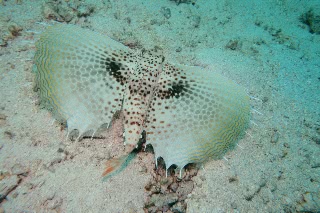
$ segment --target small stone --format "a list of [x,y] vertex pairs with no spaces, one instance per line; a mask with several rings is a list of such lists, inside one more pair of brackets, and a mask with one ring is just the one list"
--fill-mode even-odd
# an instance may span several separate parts
[[163,176],[160,180],[160,184],[163,185],[167,184],[168,182],[168,178],[164,177]]
[[226,48],[232,50],[240,50],[242,46],[242,43],[238,40],[230,40],[225,47]]
[[0,182],[0,203],[5,199],[7,195],[11,192],[17,187],[20,180],[16,175],[14,175],[4,179]]
[[62,205],[63,200],[60,198],[55,198],[57,199],[50,200],[48,201],[47,206],[48,208],[54,210],[52,209],[56,209]]
[[235,202],[231,202],[231,208],[236,209],[237,209],[237,204]]
[[283,158],[287,156],[288,152],[287,150],[282,150],[282,155],[279,157]]
[[13,198],[15,198],[20,194],[18,192],[14,192],[12,195]]
[[185,181],[187,182],[182,182],[176,192],[178,195],[181,201],[182,200],[183,200],[187,198],[188,194],[190,194],[192,191],[194,187],[194,185],[192,181]]
[[260,190],[260,186],[255,184],[253,184],[248,187],[247,188],[245,192],[245,195],[244,196],[247,201],[251,201],[259,190]]
[[200,179],[203,181],[207,180],[205,179],[207,178],[203,175],[200,175]]
[[193,168],[189,170],[189,176],[193,177],[197,175],[198,171],[198,169],[197,168]]
[[78,8],[78,12],[77,13],[78,17],[86,17],[90,15],[90,14],[94,12],[95,9],[93,5],[89,5],[83,6],[83,5]]
[[272,182],[268,184],[268,188],[269,188],[271,192],[273,192],[277,190],[277,186],[275,182]]
[[170,193],[168,194],[153,194],[150,200],[150,202],[154,204],[156,207],[160,207],[172,205],[178,201],[178,196],[174,193]]
[[7,116],[3,114],[0,113],[0,120],[6,120]]
[[279,139],[279,134],[277,130],[275,129],[274,128],[271,138],[271,143],[277,143]]
[[266,95],[264,98],[263,96],[262,102],[264,103],[268,102],[269,99]]
[[62,160],[62,158],[58,157],[54,158],[49,164],[49,166],[50,166],[60,163]]
[[24,167],[21,165],[17,163],[16,165],[15,163],[11,169],[11,174],[14,175],[20,175],[27,176],[28,172],[28,170]]
[[0,172],[0,181],[10,176],[10,173],[6,171],[7,172],[1,171]]
[[13,37],[19,36],[21,31],[22,31],[22,27],[16,24],[13,24],[9,26],[8,29],[10,33]]
[[320,144],[320,137],[314,136],[310,138],[317,144]]
[[318,158],[319,154],[315,155],[313,155],[311,159],[310,166],[311,164],[311,168],[315,169],[313,168],[319,168],[320,166],[320,160],[319,156]]
[[160,11],[164,16],[165,18],[169,19],[171,16],[171,12],[170,8],[166,7],[162,7]]
[[262,199],[264,204],[266,204],[272,200],[272,194],[266,190],[261,190],[260,195],[260,196]]
[[146,173],[147,171],[147,167],[145,165],[141,165],[143,166],[140,166],[139,171],[141,173]]
[[154,206],[150,206],[152,207],[146,207],[148,208],[147,211],[149,213],[157,213],[158,211],[157,212],[158,208]]
[[152,182],[148,182],[145,186],[145,188],[144,186],[145,190],[150,191],[152,186]]
[[12,138],[16,135],[15,134],[9,131],[5,131],[4,134],[5,137],[9,139],[14,139]]
[[171,210],[176,213],[185,213],[186,211],[186,209],[184,205],[180,202],[179,202],[175,204],[171,207]]
[[42,7],[42,12],[43,16],[47,19],[54,19],[54,20],[62,22],[63,20],[61,16],[55,11],[56,9],[55,5],[51,4],[48,2],[49,3],[45,3]]
[[192,19],[192,23],[191,23],[194,28],[198,28],[200,24],[201,18],[200,16],[193,16]]
[[170,186],[170,189],[174,192],[176,192],[179,186],[175,181],[174,184],[173,182]]
[[169,176],[167,179],[167,183],[165,184],[170,185],[174,182],[174,177],[173,176]]
[[238,181],[238,177],[236,176],[231,176],[233,177],[229,177],[229,183],[236,182]]
[[302,202],[301,200],[300,202],[298,206],[297,205],[297,210],[303,212],[318,212],[318,211],[320,208],[320,204],[318,203],[320,200],[320,192],[316,193],[305,192],[302,196],[303,198]]
[[0,46],[3,47],[7,46],[7,41],[1,38],[0,39]]
[[57,152],[61,153],[65,151],[61,148],[58,148]]
[[303,22],[309,26],[311,34],[312,33],[320,34],[320,13],[319,11],[315,11],[311,9],[312,10],[310,10],[301,16],[301,18],[302,22]]
[[159,193],[161,190],[161,186],[157,184],[155,184],[151,186],[150,192],[154,194],[155,193]]
[[193,179],[194,182],[197,187],[200,188],[202,187],[202,181],[199,177],[195,176]]

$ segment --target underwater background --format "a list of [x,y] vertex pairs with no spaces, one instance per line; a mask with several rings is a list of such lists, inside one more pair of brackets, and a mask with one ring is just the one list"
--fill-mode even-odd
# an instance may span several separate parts
[[[278,0],[261,1],[209,0],[144,0],[86,0],[0,0],[0,212],[198,212],[320,212],[320,5],[320,1]],[[78,142],[66,140],[66,131],[52,117],[49,113],[39,107],[38,95],[34,90],[33,58],[36,50],[35,43],[48,27],[58,23],[73,24],[98,32],[134,49],[150,49],[156,46],[162,48],[165,56],[176,63],[208,68],[225,76],[241,85],[251,98],[252,123],[245,136],[233,150],[229,152],[220,160],[210,160],[198,169],[190,168],[181,180],[176,178],[166,179],[164,174],[158,174],[154,169],[154,155],[150,152],[140,152],[124,170],[105,182],[100,181],[105,162],[123,151],[121,123],[116,121],[101,139],[85,139]]]

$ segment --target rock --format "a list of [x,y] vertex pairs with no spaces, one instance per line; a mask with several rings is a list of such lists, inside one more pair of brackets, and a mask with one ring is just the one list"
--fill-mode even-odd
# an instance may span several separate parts
[[12,195],[12,198],[16,198],[19,194],[18,192],[14,192]]
[[9,25],[8,29],[11,35],[12,36],[14,37],[19,36],[21,31],[23,30],[22,27],[14,23],[10,25]]
[[47,207],[52,210],[55,209],[59,208],[62,204],[63,200],[61,198],[57,198],[55,199],[49,200],[47,204]]
[[150,207],[147,209],[147,211],[149,213],[157,213],[158,212],[158,208],[154,206]]
[[176,192],[179,186],[175,181],[174,184],[173,182],[170,186],[170,189],[174,192]]
[[274,181],[270,181],[272,182],[268,183],[267,187],[269,188],[271,192],[273,192],[277,190],[277,185]]
[[166,7],[161,7],[160,13],[161,12],[164,16],[165,18],[169,19],[171,16],[171,12],[170,8]]
[[55,158],[45,165],[45,164],[43,165],[45,169],[49,170],[49,171],[54,173],[55,172],[54,165],[62,162],[64,160],[60,157],[57,157]]
[[303,23],[309,26],[310,32],[313,33],[320,34],[320,13],[319,11],[315,12],[314,10],[309,10],[309,11],[302,15],[301,16],[300,18]]
[[193,15],[191,24],[194,28],[198,28],[200,24],[201,18],[200,16],[194,16]]
[[4,114],[1,114],[0,112],[0,120],[6,120],[7,118],[8,117]]
[[274,128],[271,138],[271,143],[277,143],[279,139],[279,132],[275,129]]
[[161,188],[160,184],[156,183],[154,185],[153,184],[150,190],[150,191],[152,194],[156,193],[160,193],[161,189]]
[[8,177],[10,177],[10,173],[6,171],[0,171],[0,181]]
[[7,46],[7,41],[1,38],[0,39],[0,46],[3,47]]
[[147,167],[145,165],[141,165],[139,168],[139,172],[142,173],[147,173]]
[[260,186],[256,184],[254,184],[250,185],[250,186],[246,188],[244,195],[244,196],[247,201],[251,201],[260,189]]
[[320,137],[314,136],[311,137],[311,138],[316,144],[320,144]]
[[178,201],[178,196],[174,193],[170,193],[166,194],[153,194],[150,200],[150,203],[154,204],[154,206],[159,207],[167,206],[172,205]]
[[240,181],[239,180],[237,176],[232,176],[228,178],[229,183],[232,183]]
[[179,200],[185,200],[187,198],[188,194],[190,194],[192,192],[194,185],[192,181],[187,181],[185,182],[181,182],[180,186],[177,190],[176,192],[179,197]]
[[300,201],[298,207],[297,205],[297,210],[300,212],[318,212],[318,211],[320,208],[320,191],[316,192],[307,192],[302,195],[303,199],[304,200]]
[[58,14],[62,17],[64,21],[69,22],[74,18],[75,14],[74,14],[72,9],[67,7],[63,7],[62,5],[59,5],[58,12]]
[[20,180],[16,175],[3,179],[0,183],[0,203],[5,199],[7,195],[11,192],[18,186]]
[[[4,125],[6,122],[7,116],[3,114],[0,113],[0,126],[4,126]],[[0,46],[2,46],[2,43],[3,41],[0,37]]]
[[47,19],[53,19],[57,21],[63,21],[63,20],[60,16],[55,10],[56,10],[54,5],[49,3],[49,2],[45,3],[44,3],[42,7],[42,12],[43,16]]
[[153,185],[151,181],[147,183],[144,188],[146,189],[144,190],[150,191],[152,186]]
[[67,21],[65,22],[70,22],[75,15],[73,13],[72,9],[67,7],[66,4],[66,2],[61,2],[61,4],[57,2],[48,0],[44,3],[42,7],[42,12],[45,18],[48,19],[52,19],[60,22]]
[[180,202],[179,202],[175,204],[174,204],[171,209],[174,213],[185,213],[186,211],[186,209],[184,205]]
[[233,202],[231,202],[231,208],[233,209],[237,209],[238,207],[237,203]]
[[202,184],[203,184],[201,179],[199,177],[195,176],[193,179],[194,182],[197,187],[202,188]]
[[261,198],[262,198],[263,203],[266,204],[272,200],[273,198],[273,196],[268,189],[262,189],[259,193]]
[[178,5],[182,3],[186,3],[187,4],[191,3],[191,0],[170,0],[176,2],[177,6]]
[[94,12],[95,8],[93,5],[82,5],[78,7],[77,16],[80,17],[86,17],[90,15]]
[[28,172],[28,169],[24,167],[20,164],[17,163],[16,165],[15,163],[11,169],[11,174],[14,175],[20,175],[27,176]]
[[225,48],[227,49],[234,50],[241,50],[242,44],[242,42],[240,40],[236,39],[234,40],[228,40],[230,41],[226,44]]
[[52,166],[61,162],[62,160],[62,158],[58,157],[54,158],[49,164],[49,166]]
[[203,181],[206,181],[206,177],[204,175],[200,175],[200,179]]
[[23,195],[27,194],[34,186],[32,183],[27,183],[23,184],[20,188],[19,186],[19,193],[21,193]]
[[181,46],[180,48],[179,46],[176,50],[176,52],[181,52],[182,50]]
[[9,131],[5,131],[4,134],[5,137],[9,139],[14,139],[12,138],[16,135],[15,134]]

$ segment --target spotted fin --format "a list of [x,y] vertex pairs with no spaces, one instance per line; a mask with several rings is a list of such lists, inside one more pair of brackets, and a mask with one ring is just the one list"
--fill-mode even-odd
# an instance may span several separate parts
[[146,127],[147,137],[146,141],[154,146],[156,160],[159,156],[164,159],[167,168],[174,164],[182,169],[187,163],[200,163],[210,159],[217,159],[222,157],[243,135],[246,128],[248,128],[250,117],[250,112],[249,97],[240,86],[216,72],[197,67],[165,64],[158,83],[160,88],[156,93],[149,110],[148,119]]
[[79,130],[79,137],[90,130],[95,131],[103,124],[108,124],[111,120],[114,112],[121,109],[124,92],[127,84],[129,73],[133,71],[134,66],[132,62],[135,56],[130,49],[106,36],[72,25],[57,24],[57,25],[50,27],[42,34],[36,45],[37,50],[35,55],[36,75],[36,82],[39,89],[41,104],[52,113],[55,118],[62,122],[67,121],[67,126],[69,132],[75,129]]

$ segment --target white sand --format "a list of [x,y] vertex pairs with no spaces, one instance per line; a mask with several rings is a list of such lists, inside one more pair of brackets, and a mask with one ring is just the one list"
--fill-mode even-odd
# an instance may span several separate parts
[[[319,10],[320,4],[315,1],[284,1],[276,0],[253,3],[249,0],[241,1],[213,1],[197,0],[195,6],[188,4],[177,5],[170,0],[150,1],[137,0],[115,1],[102,1],[91,1],[96,4],[96,11],[88,18],[90,27],[124,43],[137,42],[147,49],[156,45],[165,49],[166,57],[175,62],[184,64],[205,66],[222,73],[246,88],[249,94],[264,101],[253,100],[252,105],[264,115],[253,113],[252,119],[257,125],[252,127],[236,149],[226,155],[227,160],[209,161],[194,179],[196,186],[187,200],[187,212],[292,212],[305,210],[320,211],[320,145],[315,142],[319,140],[320,117],[319,119],[320,35],[311,34],[303,23],[299,20],[299,16],[314,7]],[[0,171],[9,173],[0,182],[0,189],[10,186],[16,186],[0,205],[4,212],[143,212],[144,198],[144,187],[151,178],[150,171],[140,172],[145,164],[149,168],[153,157],[142,152],[127,169],[107,182],[101,182],[100,176],[103,170],[105,161],[122,151],[121,129],[116,125],[105,133],[106,139],[83,140],[78,143],[65,140],[66,131],[55,124],[47,111],[41,109],[36,105],[37,96],[33,89],[32,59],[35,51],[34,44],[40,34],[33,35],[28,31],[41,32],[47,27],[35,22],[51,23],[43,18],[40,7],[43,1],[23,1],[22,5],[15,4],[13,0],[8,0],[5,6],[0,6],[1,33],[6,31],[5,25],[12,21],[23,27],[22,35],[9,42],[7,47],[0,47],[0,119]],[[242,44],[236,51],[225,48],[230,40],[237,40]],[[168,20],[160,13],[161,7],[168,7],[171,11],[171,16]],[[17,184],[15,179],[17,174],[28,172]],[[58,152],[59,148],[69,152],[68,155]],[[199,16],[199,27],[195,28]],[[279,136],[275,143],[270,142]],[[275,34],[280,28],[282,33]]]

